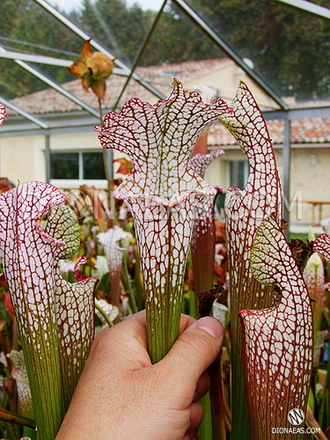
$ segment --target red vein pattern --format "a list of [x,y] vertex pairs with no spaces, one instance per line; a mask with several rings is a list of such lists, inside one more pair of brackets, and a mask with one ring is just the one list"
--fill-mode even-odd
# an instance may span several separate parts
[[[214,219],[214,208],[215,196],[206,198],[203,204],[199,209],[198,214],[195,220],[192,233],[191,246],[193,266],[194,292],[200,292],[209,290],[213,288],[214,259],[215,255],[215,242]],[[218,148],[207,154],[194,154],[190,160],[190,165],[199,176],[203,177],[206,169],[215,158],[225,154],[222,148]],[[222,192],[222,188],[216,188],[218,192]]]
[[[313,312],[314,332],[314,341],[315,345],[321,345],[316,343],[318,335],[316,334],[321,330],[322,312],[324,306],[326,294],[324,286],[325,280],[323,262],[320,256],[317,252],[314,252],[308,260],[304,269],[303,273],[303,277],[306,284],[309,295],[314,301],[312,305]],[[314,352],[314,362],[316,363],[320,362],[319,355],[320,357],[320,349],[316,349]]]
[[3,106],[0,101],[0,127],[3,123],[6,115],[6,110],[4,106]]
[[[305,283],[296,264],[290,249],[275,217],[272,216],[263,221],[256,234],[251,253],[251,269],[253,274],[260,283],[268,285],[277,285],[281,291],[281,298],[278,305],[262,310],[241,310],[240,315],[243,331],[244,367],[251,427],[251,437],[255,440],[283,440],[283,432],[274,433],[273,428],[292,428],[287,419],[288,412],[293,409],[300,409],[306,411],[312,369],[313,349],[313,324],[311,303]],[[285,439],[297,439],[303,436],[293,433],[285,435]]]
[[[61,420],[64,415],[92,341],[94,332],[93,323],[94,310],[93,291],[96,279],[90,279],[73,285],[62,279],[58,266],[58,258],[66,258],[74,254],[80,235],[79,230],[76,238],[77,220],[69,207],[59,207],[67,198],[51,185],[40,182],[28,182],[0,195],[0,254],[18,324],[26,361],[40,435],[43,439],[55,437]],[[43,218],[49,212],[44,229],[39,225]]]
[[325,234],[322,234],[316,238],[313,244],[313,250],[324,256],[328,263],[330,263],[330,237],[328,234],[324,233]]
[[[328,263],[330,263],[330,237],[328,234],[324,233],[317,237],[313,244],[313,250],[321,255],[325,258]],[[328,287],[330,290],[330,284],[329,282]]]
[[120,286],[122,263],[124,253],[127,248],[132,237],[131,233],[123,231],[119,226],[110,229],[106,232],[98,233],[97,238],[102,245],[106,256],[109,269],[109,274],[111,281],[111,295],[114,303],[118,308],[120,305]]
[[[244,379],[242,369],[242,349],[240,325],[238,321],[238,312],[242,309],[258,309],[270,306],[272,300],[267,288],[261,285],[253,278],[250,268],[250,252],[254,236],[257,228],[265,217],[275,211],[278,223],[281,217],[281,191],[274,151],[265,121],[259,108],[247,86],[242,81],[232,104],[232,113],[220,120],[237,140],[248,159],[250,170],[249,178],[243,190],[232,187],[228,188],[225,203],[227,245],[229,266],[232,343],[233,396],[244,396]],[[248,439],[250,434],[247,422],[247,410],[246,403],[235,403],[233,399],[233,438]]]
[[224,150],[222,148],[218,148],[213,150],[209,153],[207,154],[194,154],[189,161],[190,165],[196,173],[197,174],[201,177],[203,177],[205,172],[207,168],[211,163],[214,160],[218,157],[225,154]]
[[[316,303],[314,306],[314,321],[315,329],[314,333],[316,342],[317,335],[316,332],[320,330],[320,324],[322,317],[322,311],[324,304],[324,299],[325,293],[324,288],[320,284],[324,279],[323,262],[318,269],[314,270],[322,271],[317,278],[319,280],[315,284],[315,291]],[[317,253],[325,258],[328,263],[330,263],[330,237],[326,232],[317,237],[313,244],[313,250]],[[318,352],[319,351],[315,350],[315,361],[318,361]],[[330,291],[330,283],[328,283],[328,288]]]
[[143,276],[147,297],[146,306],[148,318],[148,336],[149,350],[153,362],[160,360],[173,344],[177,336],[181,309],[183,278],[194,219],[199,205],[208,197],[214,197],[216,191],[194,172],[189,163],[192,150],[200,133],[215,120],[228,111],[226,103],[220,99],[214,100],[212,104],[204,104],[199,93],[185,91],[179,81],[174,80],[172,94],[165,100],[160,100],[154,105],[142,102],[138,99],[132,99],[124,105],[120,114],[112,112],[105,117],[102,129],[96,127],[101,145],[105,148],[111,148],[125,153],[133,160],[134,169],[114,193],[114,197],[124,199],[132,212],[134,219]]
[[29,385],[26,367],[24,358],[23,351],[11,350],[12,351],[6,355],[11,361],[14,367],[12,371],[12,375],[16,382],[17,389],[18,403],[19,408],[20,412],[19,414],[23,416],[28,418],[33,419],[34,416],[33,411],[33,406],[31,392]]
[[83,265],[88,264],[88,260],[87,256],[83,255],[79,255],[78,259],[74,266],[74,280],[76,283],[87,278],[89,278],[88,276],[80,272],[83,266]]
[[44,233],[56,240],[60,240],[65,244],[54,251],[55,262],[54,271],[55,287],[54,292],[56,321],[58,332],[59,347],[62,378],[62,387],[64,391],[65,407],[67,408],[69,404],[77,383],[86,361],[94,338],[94,288],[98,280],[96,277],[87,277],[76,273],[87,260],[86,256],[80,256],[75,267],[75,283],[70,283],[62,278],[58,264],[58,259],[71,259],[78,251],[80,244],[80,228],[75,213],[67,206],[63,204],[52,208],[49,215],[44,229]]

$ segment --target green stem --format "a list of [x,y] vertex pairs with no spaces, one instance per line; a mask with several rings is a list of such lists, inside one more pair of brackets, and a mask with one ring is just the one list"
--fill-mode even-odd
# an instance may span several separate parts
[[195,292],[191,289],[190,288],[189,305],[189,315],[196,319],[197,316],[197,302]]
[[113,322],[111,321],[109,317],[101,307],[96,303],[95,304],[95,308],[101,313],[109,327],[110,328],[114,326]]
[[98,104],[99,108],[100,120],[101,128],[103,124],[102,106],[102,104],[100,98],[98,98]]
[[136,303],[134,294],[131,287],[130,278],[127,267],[128,261],[127,256],[127,252],[125,252],[123,258],[122,272],[124,280],[125,286],[128,289],[130,306],[133,313],[137,313],[139,310]]
[[129,317],[131,315],[133,315],[133,312],[131,308],[129,303],[128,302],[127,309]]
[[203,421],[199,427],[198,430],[199,439],[202,440],[212,440],[212,430],[211,413],[210,400],[209,393],[207,393],[201,400],[204,412],[204,416]]
[[149,281],[147,285],[149,290],[146,302],[147,335],[148,343],[148,351],[153,364],[158,362],[164,358],[175,342],[179,334],[179,326],[180,322],[184,280],[185,264],[187,258],[188,248],[185,249],[184,261],[182,254],[180,262],[175,262],[173,256],[173,251],[176,245],[175,218],[172,224],[173,213],[170,209],[167,213],[167,224],[164,228],[165,242],[166,255],[164,265],[166,273],[164,275],[164,286],[155,286],[155,277],[151,269],[148,274],[144,274],[146,280],[149,276],[153,283]]
[[37,438],[37,433],[35,429],[36,428],[26,427],[27,426],[23,427],[23,435],[24,439],[26,437],[30,440],[36,440]]
[[30,427],[35,428],[36,424],[34,420],[15,414],[7,410],[1,408],[0,411],[0,420],[2,421],[9,422],[9,423],[22,425]]
[[[117,225],[118,223],[117,214],[115,208],[115,203],[114,198],[112,193],[111,182],[110,174],[107,161],[107,150],[103,149],[103,160],[106,177],[107,181],[107,185],[109,197],[109,202],[110,210],[112,214],[113,218],[113,225]],[[101,128],[103,124],[102,109],[102,104],[100,99],[98,99],[99,110],[100,114],[100,118]]]
[[15,434],[11,425],[7,422],[8,423],[5,423],[6,430],[7,432],[7,436],[8,436],[10,440],[18,440],[17,436]]
[[140,278],[141,274],[140,265],[140,261],[138,249],[137,247],[134,247],[134,257],[135,261],[134,272],[134,284],[135,290],[134,288],[135,293],[135,297],[137,305],[138,310],[142,310],[143,308],[143,297],[142,299],[143,288],[141,284]]
[[[59,352],[58,346],[52,337],[48,346],[44,346],[40,351],[40,357],[44,362],[38,362],[36,358],[36,351],[33,345],[26,340],[22,340],[22,344],[27,367],[28,374],[36,420],[38,428],[38,436],[43,440],[53,440],[58,432],[62,421],[65,414],[63,398],[61,390],[61,378]],[[42,346],[42,339],[44,335],[42,333],[36,342]],[[44,332],[49,335],[51,332]]]

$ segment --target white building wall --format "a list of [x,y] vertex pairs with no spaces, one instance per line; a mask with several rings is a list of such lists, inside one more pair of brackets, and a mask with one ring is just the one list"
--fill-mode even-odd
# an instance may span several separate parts
[[65,151],[72,150],[92,150],[96,149],[97,150],[102,151],[102,148],[98,139],[98,133],[91,131],[91,133],[87,132],[83,133],[66,134],[58,134],[50,136],[50,150],[61,150]]
[[46,177],[45,156],[45,136],[20,136],[18,137],[12,137],[0,138],[0,173],[1,177],[6,177],[14,183],[18,181],[24,182],[32,180],[40,180],[44,181]]
[[[313,207],[311,201],[329,202],[323,204],[321,208],[321,219],[330,217],[330,178],[329,167],[330,147],[307,148],[305,147],[297,148],[293,147],[291,157],[291,176],[290,195],[289,200],[283,199],[290,213],[290,225],[307,228],[312,222],[313,214]],[[228,161],[247,160],[247,159],[240,149],[231,148],[225,150],[225,155],[219,157],[211,163],[206,172],[205,176],[205,180],[212,185],[222,187],[224,192],[228,187]],[[283,153],[281,148],[275,148],[275,155],[280,178],[283,186]],[[314,220],[317,225],[319,222],[320,205],[314,207]]]
[[[330,201],[330,178],[329,167],[330,147],[320,146],[311,148],[303,147],[292,149],[290,200],[286,202],[290,210],[290,223],[300,224],[304,227],[312,222],[312,204],[306,202],[314,200]],[[35,180],[46,181],[46,162],[45,158],[46,142],[44,135],[30,135],[26,136],[0,137],[0,177],[6,177],[14,183]],[[55,134],[50,135],[50,148],[54,151],[91,150],[102,151],[96,134],[91,128],[91,133]],[[225,155],[218,158],[208,167],[205,178],[211,185],[220,186],[226,191],[228,184],[228,160],[247,160],[239,148],[228,148]],[[62,190],[66,190],[70,187],[77,190],[82,182],[76,181],[74,182],[52,182]],[[281,148],[275,148],[276,157],[280,176],[283,177],[283,157]],[[323,204],[322,209],[322,218],[330,217],[330,204]],[[106,183],[96,182],[85,182],[100,188],[106,188]],[[314,207],[315,221],[318,222],[319,217],[319,207]],[[114,158],[124,157],[122,153],[114,152]],[[118,169],[119,165],[115,164],[114,169]],[[115,178],[124,176],[115,174]]]

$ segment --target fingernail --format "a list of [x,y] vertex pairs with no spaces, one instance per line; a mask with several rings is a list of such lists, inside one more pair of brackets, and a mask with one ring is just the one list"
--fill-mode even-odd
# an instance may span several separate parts
[[206,317],[199,319],[197,322],[197,327],[202,330],[203,330],[213,337],[213,338],[218,339],[222,336],[223,332],[223,328],[221,324],[214,318],[210,317]]

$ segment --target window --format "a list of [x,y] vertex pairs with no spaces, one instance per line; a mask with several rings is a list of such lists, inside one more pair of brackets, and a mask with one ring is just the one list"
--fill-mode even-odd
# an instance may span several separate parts
[[229,172],[229,185],[227,186],[233,186],[242,190],[245,186],[248,178],[249,170],[248,162],[244,161],[234,160],[235,161],[230,161],[228,162]]
[[102,152],[51,152],[50,178],[54,180],[102,180],[106,179],[103,161],[103,156]]
[[94,179],[92,180],[106,179],[105,170],[104,171],[103,153],[82,153],[83,159],[83,178],[86,179]]
[[51,153],[51,179],[79,179],[79,153]]

